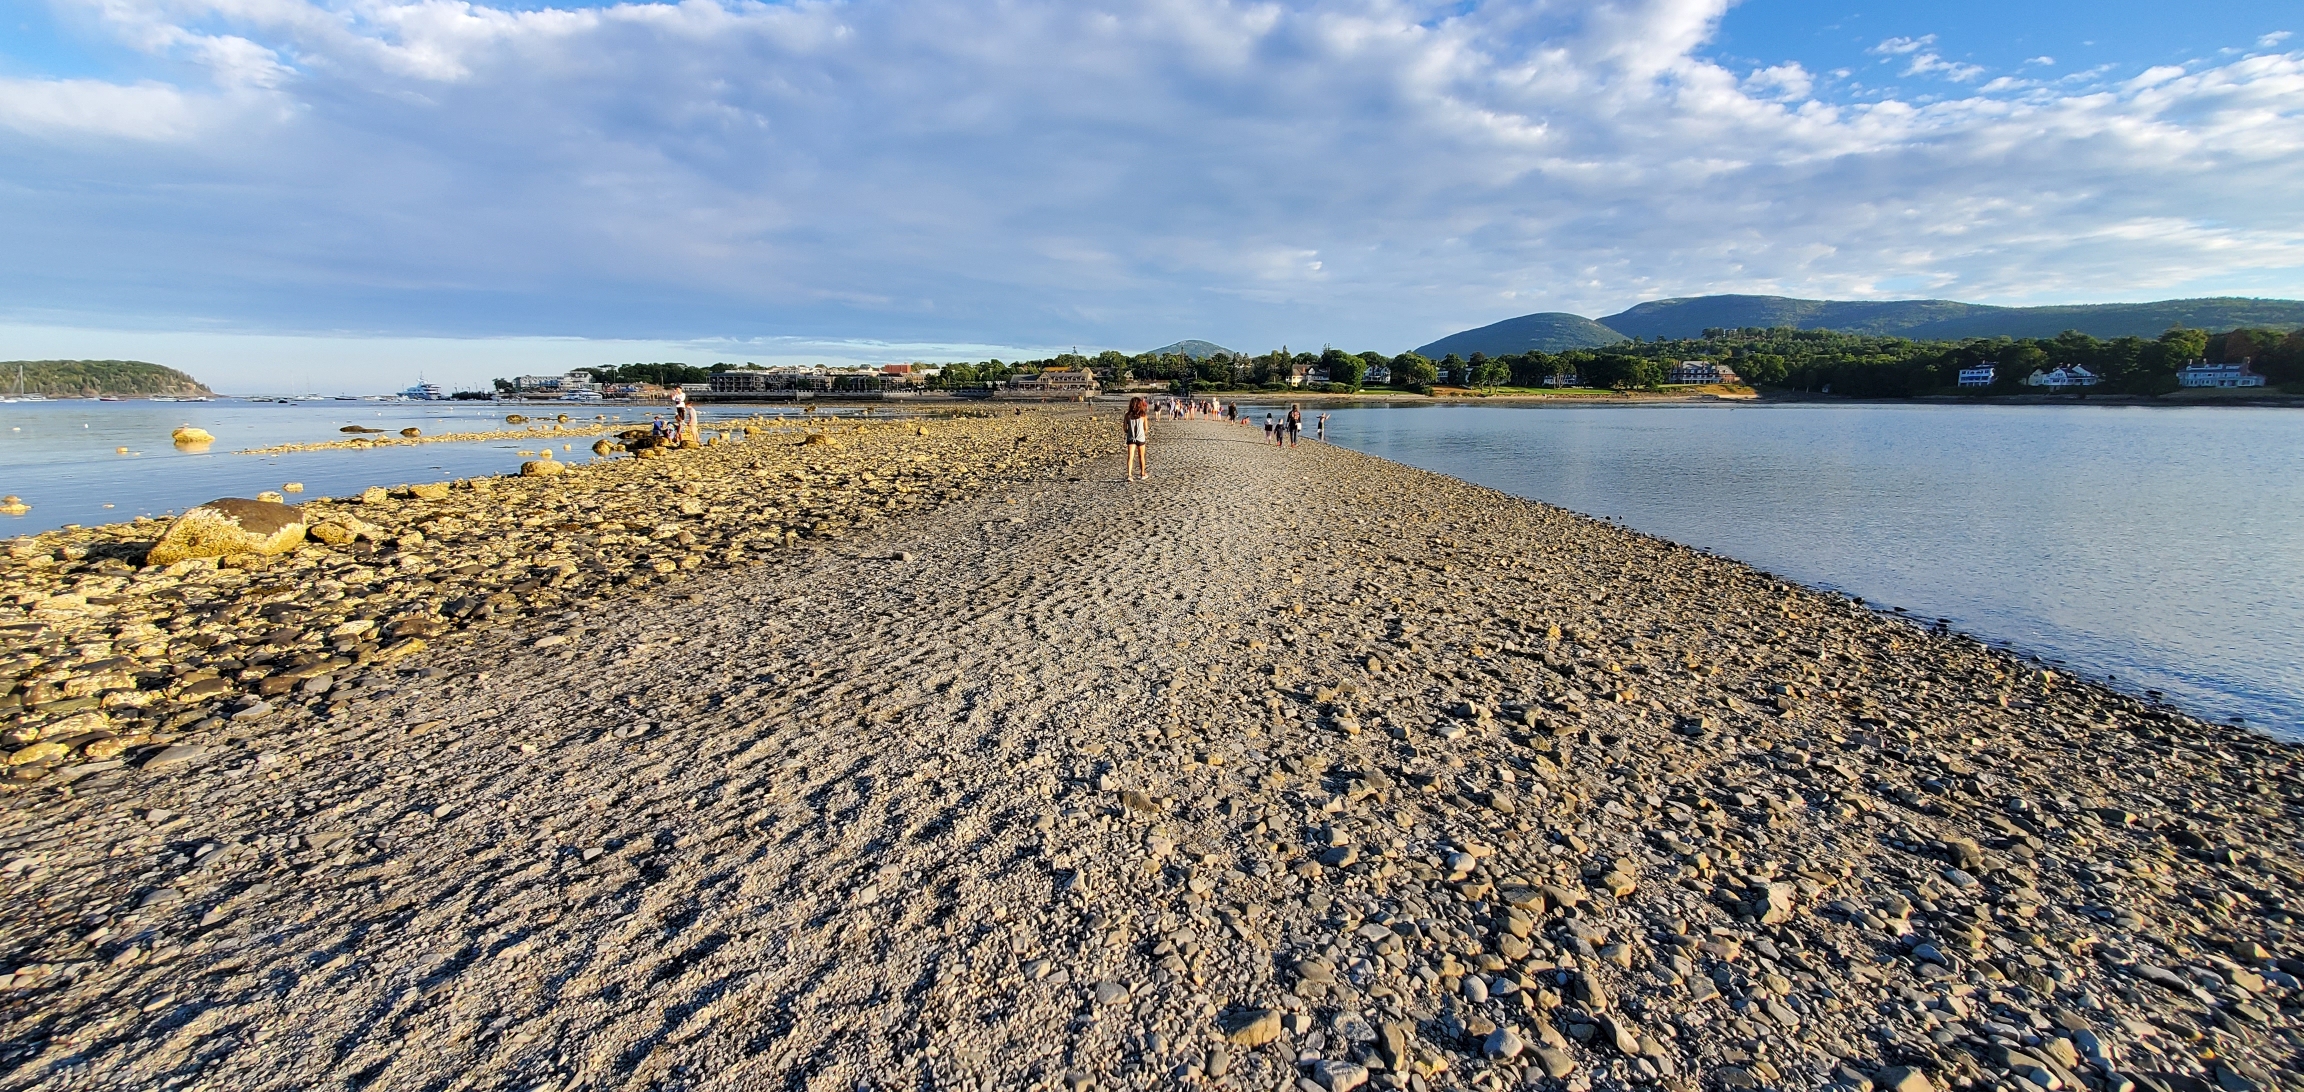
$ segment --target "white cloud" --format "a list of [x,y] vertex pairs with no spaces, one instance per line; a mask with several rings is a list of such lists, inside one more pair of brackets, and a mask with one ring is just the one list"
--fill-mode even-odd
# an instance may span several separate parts
[[1982,76],[1986,70],[1979,66],[1958,62],[1948,62],[1930,47],[1938,40],[1932,33],[1919,37],[1892,37],[1873,46],[1867,51],[1882,57],[1882,63],[1888,63],[1899,57],[1910,58],[1901,73],[1908,76],[1938,74],[1957,82],[1970,82]]
[[1870,49],[1869,52],[1890,57],[1914,54],[1933,44],[1938,38],[1931,34],[1916,38],[1899,36],[1886,39]]
[[2045,55],[2029,58],[2023,63],[2027,65],[2033,65],[2052,66],[2056,63],[2053,57]]
[[1860,296],[1915,282],[1964,298],[2006,301],[2130,298],[2211,282],[2258,292],[2304,294],[2304,57],[2261,54],[2214,65],[1987,82],[1922,36],[1873,47],[1905,73],[1945,78],[1932,99],[1831,85],[1791,62],[1735,72],[1700,57],[1727,0],[1558,0],[1460,6],[1415,0],[1016,0],[996,6],[950,0],[712,0],[529,11],[442,0],[85,0],[153,66],[138,83],[24,79],[0,85],[0,225],[15,259],[0,275],[0,318],[45,326],[167,325],[214,331],[335,330],[397,335],[561,334],[691,345],[697,337],[879,336],[901,342],[1146,347],[1193,335],[1251,348],[1284,342],[1402,348],[1518,307],[1608,313],[1644,296],[1738,289]]
[[1748,92],[1770,98],[1785,100],[1805,99],[1812,93],[1815,78],[1796,62],[1788,62],[1755,70],[1744,79],[1743,85]]
[[2269,33],[2262,36],[2256,42],[2258,47],[2268,49],[2275,48],[2292,36],[2292,32],[2283,30]]
[[48,80],[0,78],[0,126],[33,136],[114,138],[141,141],[183,141],[197,135],[209,121],[208,103],[177,88],[153,82],[122,85],[87,79]]

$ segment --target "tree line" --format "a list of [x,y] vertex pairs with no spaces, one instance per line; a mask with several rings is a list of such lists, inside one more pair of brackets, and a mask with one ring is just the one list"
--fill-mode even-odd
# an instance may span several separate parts
[[1957,388],[1959,371],[1991,362],[1997,369],[1990,393],[2016,393],[2033,372],[2080,365],[2101,378],[2102,391],[2154,395],[2177,390],[2176,372],[2189,361],[2248,362],[2273,385],[2304,385],[2304,331],[2242,329],[2219,333],[2175,327],[2153,339],[2123,337],[2106,340],[2072,330],[2049,338],[1988,338],[1930,341],[1779,327],[1707,330],[1698,338],[1632,340],[1601,348],[1431,359],[1412,353],[1275,350],[1261,355],[1219,354],[1197,359],[1174,354],[1071,354],[1011,364],[998,360],[945,366],[942,386],[976,386],[1050,368],[1093,369],[1118,381],[1150,381],[1201,390],[1268,390],[1286,387],[1299,367],[1326,373],[1325,391],[1365,390],[1373,373],[1392,389],[1426,392],[1441,385],[1481,389],[1546,387],[1550,381],[1611,390],[1653,389],[1663,385],[1673,364],[1692,359],[1726,364],[1751,385],[1865,397],[1909,397]]
[[[1261,354],[1219,353],[1197,359],[1179,354],[1067,353],[1044,359],[1008,362],[999,359],[947,364],[929,385],[949,389],[986,386],[1053,368],[1094,370],[1111,382],[1159,382],[1181,391],[1285,390],[1300,369],[1318,370],[1327,380],[1313,389],[1344,393],[1367,389],[1374,375],[1389,389],[1427,393],[1440,386],[1491,389],[1563,385],[1616,390],[1653,389],[1662,386],[1672,365],[1689,359],[1725,363],[1750,385],[1863,397],[1909,397],[1956,388],[1960,370],[1991,362],[1997,368],[1989,393],[2018,393],[2033,371],[2080,365],[2101,378],[2101,391],[2153,395],[2177,390],[2176,371],[2189,361],[2232,362],[2246,360],[2273,385],[2304,386],[2304,331],[2241,329],[2220,333],[2173,327],[2156,338],[2122,337],[2105,340],[2072,330],[2049,338],[1989,338],[1931,341],[1779,327],[1706,330],[1699,338],[1634,340],[1601,348],[1430,359],[1415,353],[1275,350]],[[673,362],[584,368],[598,383],[699,384],[738,365],[695,366]]]

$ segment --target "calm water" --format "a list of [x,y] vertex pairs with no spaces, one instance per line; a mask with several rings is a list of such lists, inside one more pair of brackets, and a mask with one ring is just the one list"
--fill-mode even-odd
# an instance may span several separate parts
[[[524,451],[538,451],[541,440],[426,444],[390,448],[253,456],[233,452],[278,444],[346,439],[340,427],[354,424],[396,432],[411,425],[431,434],[505,429],[504,415],[518,412],[544,422],[565,411],[572,427],[592,422],[596,414],[641,424],[666,407],[601,405],[495,405],[483,403],[252,402],[169,403],[73,401],[0,404],[0,495],[17,494],[32,508],[25,516],[0,516],[0,537],[74,524],[93,525],[175,511],[222,496],[251,496],[292,481],[305,484],[305,497],[354,494],[367,487],[516,472]],[[204,428],[218,438],[206,453],[179,452],[169,440],[173,430],[184,423]],[[797,412],[789,407],[701,407],[703,419]],[[591,435],[555,443],[555,456],[574,463],[590,462]]]
[[1428,406],[1331,410],[1330,439],[1357,449],[1596,516],[1613,516],[1635,529],[1727,555],[1813,586],[1835,589],[2016,648],[2135,692],[2151,687],[2198,715],[2234,717],[2283,738],[2304,739],[2304,412],[2286,409],[1816,405],[1508,408]]

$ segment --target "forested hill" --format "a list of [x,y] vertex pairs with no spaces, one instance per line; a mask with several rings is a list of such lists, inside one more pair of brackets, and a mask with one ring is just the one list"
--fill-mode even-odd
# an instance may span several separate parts
[[142,361],[105,360],[0,361],[0,396],[16,395],[20,368],[24,393],[41,394],[51,397],[146,396],[209,396],[213,394],[205,385],[181,371]]
[[2304,327],[2304,302],[2230,297],[2163,301],[2150,303],[2007,307],[1970,304],[1947,300],[1829,301],[1769,296],[1721,295],[1649,301],[1597,321],[1611,330],[1645,339],[1702,337],[1707,329],[1773,328],[1824,329],[1853,334],[1935,340],[1993,337],[2045,338],[2073,329],[2102,340],[2128,336],[2153,338],[2172,326],[2213,330],[2244,328],[2290,330]]
[[1207,359],[1218,354],[1232,355],[1233,351],[1215,343],[1197,339],[1188,339],[1149,351],[1153,356],[1180,356],[1195,360]]
[[1626,340],[1626,335],[1599,323],[1570,313],[1547,312],[1523,316],[1451,335],[1417,348],[1416,354],[1435,359],[1454,353],[1467,357],[1474,352],[1497,356],[1537,351],[1551,353],[1583,348],[1595,348]]

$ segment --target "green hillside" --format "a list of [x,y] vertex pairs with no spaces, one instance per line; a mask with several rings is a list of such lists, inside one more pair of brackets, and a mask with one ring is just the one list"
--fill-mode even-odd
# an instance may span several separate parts
[[214,393],[202,383],[181,371],[145,362],[116,360],[0,361],[0,396],[16,395],[20,369],[24,393],[41,394],[52,398],[113,396],[130,397],[158,395],[181,396],[210,396]]
[[1475,351],[1492,357],[1536,351],[1555,353],[1573,349],[1598,347],[1625,340],[1627,335],[1601,323],[1568,313],[1549,312],[1528,315],[1457,333],[1417,348],[1415,353],[1433,359],[1440,359],[1451,353],[1468,358]]
[[1608,328],[1643,338],[1694,338],[1711,328],[1772,328],[1827,329],[1862,335],[1951,340],[1976,337],[2048,337],[2072,329],[2100,338],[2128,336],[2154,337],[2172,325],[2217,331],[2245,327],[2287,330],[2304,327],[2304,302],[2239,298],[2214,298],[2126,304],[2000,307],[1945,300],[1831,301],[1768,296],[1720,295],[1650,301],[1598,320]]
[[1195,339],[1188,339],[1149,351],[1154,356],[1180,355],[1194,360],[1205,359],[1218,354],[1236,355],[1232,350],[1208,341]]

